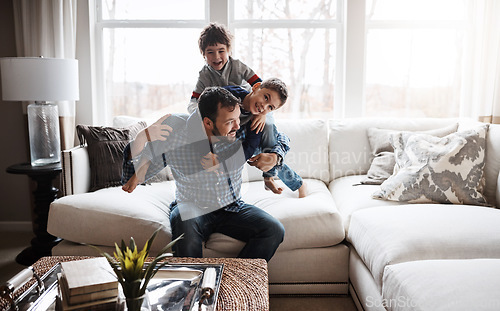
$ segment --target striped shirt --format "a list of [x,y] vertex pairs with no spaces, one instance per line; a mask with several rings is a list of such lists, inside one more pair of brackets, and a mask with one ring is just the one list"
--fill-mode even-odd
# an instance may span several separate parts
[[221,71],[217,71],[207,64],[200,70],[198,80],[192,95],[188,108],[189,113],[191,113],[196,109],[198,98],[206,87],[219,86],[226,86],[231,85],[240,86],[250,91],[250,86],[252,86],[258,82],[262,82],[261,78],[249,67],[245,64],[237,59],[229,57],[228,61]]

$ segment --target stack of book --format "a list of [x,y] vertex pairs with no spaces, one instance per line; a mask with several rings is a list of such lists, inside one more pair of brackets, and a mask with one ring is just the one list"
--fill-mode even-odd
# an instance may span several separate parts
[[77,261],[61,262],[61,272],[58,276],[59,290],[59,310],[67,311],[94,310],[115,310],[118,296],[118,283],[116,275],[104,257],[88,259]]

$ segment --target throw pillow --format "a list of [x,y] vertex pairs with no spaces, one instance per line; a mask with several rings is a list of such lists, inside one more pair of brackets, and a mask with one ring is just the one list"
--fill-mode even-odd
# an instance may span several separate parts
[[440,203],[488,205],[482,193],[485,183],[485,177],[483,171],[485,163],[486,134],[488,129],[488,125],[484,125],[475,129],[451,134],[441,138],[426,134],[399,133],[391,135],[390,139],[395,151],[396,164],[393,175],[383,182],[379,190],[373,194],[374,198],[415,203]]
[[91,173],[91,180],[90,191],[93,191],[104,188],[121,185],[121,180],[123,160],[123,153],[124,149],[129,142],[136,137],[139,131],[146,127],[146,122],[139,122],[125,128],[119,128],[81,125],[77,125],[77,134],[81,145],[88,144],[88,150]]
[[[380,185],[393,174],[393,170],[395,165],[394,150],[389,140],[390,136],[393,134],[401,132],[396,130],[373,128],[368,128],[367,134],[374,158],[367,173],[367,177],[360,184]],[[423,133],[435,136],[442,137],[457,131],[458,127],[458,123],[446,127],[437,129],[415,132],[404,131],[404,133]]]

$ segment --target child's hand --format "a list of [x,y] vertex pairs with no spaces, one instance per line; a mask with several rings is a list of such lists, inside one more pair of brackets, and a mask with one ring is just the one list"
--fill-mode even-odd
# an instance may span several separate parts
[[158,140],[163,141],[167,140],[168,135],[169,136],[173,129],[169,125],[163,124],[162,124],[164,120],[165,120],[172,115],[170,114],[166,114],[166,115],[162,117],[154,123],[147,128],[147,132],[149,135],[148,140],[153,141]]
[[257,134],[262,131],[265,125],[266,117],[265,115],[254,115],[251,121],[251,127],[250,127],[252,131],[255,130]]
[[218,175],[220,173],[219,168],[220,170],[220,163],[219,163],[217,155],[216,155],[211,152],[210,152],[202,158],[201,162],[202,168],[209,172],[214,172]]

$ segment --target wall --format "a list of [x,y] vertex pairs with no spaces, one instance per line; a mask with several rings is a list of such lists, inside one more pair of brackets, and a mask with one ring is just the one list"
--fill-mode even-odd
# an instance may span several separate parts
[[[9,227],[25,229],[31,229],[31,193],[33,186],[26,175],[14,175],[6,173],[6,168],[11,165],[24,162],[29,162],[29,148],[27,132],[27,119],[20,102],[3,102],[0,95],[0,109],[2,119],[0,125],[0,229],[10,229]],[[0,57],[11,57],[16,56],[16,52],[13,11],[13,6],[12,1],[0,1],[0,43]]]

